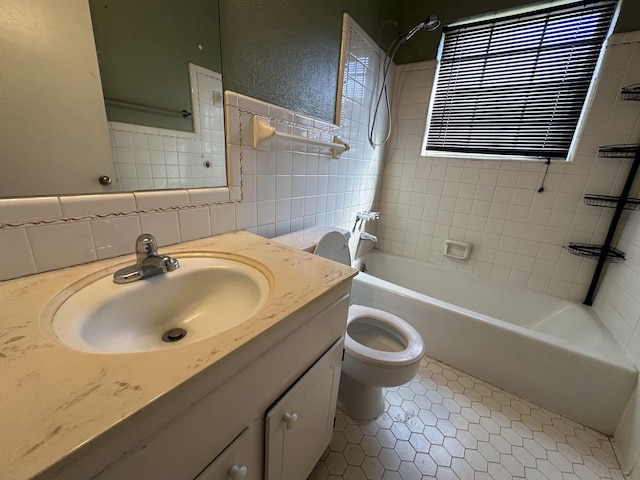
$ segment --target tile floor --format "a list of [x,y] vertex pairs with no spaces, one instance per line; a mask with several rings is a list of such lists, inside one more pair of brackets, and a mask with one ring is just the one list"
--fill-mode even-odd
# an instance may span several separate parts
[[458,480],[502,480],[510,479],[559,480],[624,479],[608,437],[428,357],[423,357],[417,376],[409,383],[386,391],[384,413],[373,421],[359,423],[338,412],[332,441],[308,480]]

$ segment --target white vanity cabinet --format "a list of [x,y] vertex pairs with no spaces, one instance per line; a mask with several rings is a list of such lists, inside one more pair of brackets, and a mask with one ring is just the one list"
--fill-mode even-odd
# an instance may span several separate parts
[[[97,480],[147,479],[160,480],[237,480],[278,479],[303,480],[311,471],[330,441],[336,405],[351,281],[346,280],[292,314],[217,364],[213,365],[140,412],[97,439],[94,447],[67,460],[62,468],[39,475],[36,480],[88,479]],[[167,418],[167,408],[174,412]]]
[[[306,479],[331,440],[333,423],[335,413],[342,358],[344,339],[340,338],[267,412],[266,416],[257,419],[247,428],[198,476],[195,480],[295,480]],[[263,473],[263,462],[266,468]]]
[[340,338],[314,365],[268,412],[266,416],[265,480],[295,480],[306,479],[313,469],[331,439],[340,375],[344,339]]

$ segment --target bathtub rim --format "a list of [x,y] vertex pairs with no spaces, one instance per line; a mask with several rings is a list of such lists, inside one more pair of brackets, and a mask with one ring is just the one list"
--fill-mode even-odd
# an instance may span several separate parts
[[[460,314],[496,328],[502,328],[519,337],[531,338],[540,343],[567,350],[576,355],[591,359],[596,359],[607,365],[624,369],[631,373],[638,374],[638,370],[627,356],[596,314],[582,305],[577,304],[586,314],[590,315],[598,326],[602,330],[603,340],[602,344],[595,346],[586,346],[577,344],[563,338],[554,336],[502,320],[491,317],[429,296],[376,277],[365,272],[360,272],[352,281],[357,282],[364,282],[406,298],[414,299],[426,302],[448,311]],[[593,350],[597,350],[601,355],[594,354]],[[428,339],[424,339],[426,345],[428,345]]]
[[[458,276],[465,281],[482,283],[480,288],[490,290],[499,288],[502,293],[524,296],[523,300],[536,309],[540,307],[540,302],[544,299],[545,306],[542,310],[542,316],[537,313],[532,316],[528,311],[524,312],[529,322],[513,321],[507,319],[501,312],[485,312],[482,308],[476,309],[472,306],[460,307],[475,312],[483,312],[487,316],[525,327],[533,330],[544,324],[567,307],[591,311],[585,306],[573,300],[506,282],[496,280],[462,269],[458,269],[399,255],[376,249],[371,249],[353,261],[354,268],[358,268],[364,263],[385,269],[389,268],[396,276],[399,272],[393,272],[394,266],[400,264],[403,272],[415,266],[421,266],[420,272],[429,269],[442,274],[445,283],[450,282],[451,278]],[[426,291],[423,295],[440,300],[453,305],[457,305],[455,299],[447,299],[438,295],[432,296]],[[422,293],[413,289],[410,284],[406,288],[417,293]],[[415,272],[410,272],[414,278]],[[388,279],[393,284],[399,285]],[[419,272],[417,278],[421,278]],[[477,303],[477,299],[471,301]],[[600,332],[604,331],[599,327]]]

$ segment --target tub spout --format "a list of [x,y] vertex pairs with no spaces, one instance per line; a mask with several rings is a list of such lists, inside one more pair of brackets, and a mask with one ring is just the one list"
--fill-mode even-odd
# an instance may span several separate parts
[[375,243],[378,241],[377,237],[367,232],[362,232],[360,235],[361,240],[367,240],[371,241]]

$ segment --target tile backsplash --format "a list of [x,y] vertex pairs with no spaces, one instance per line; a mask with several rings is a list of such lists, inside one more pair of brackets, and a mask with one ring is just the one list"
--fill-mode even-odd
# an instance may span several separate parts
[[[496,280],[579,301],[584,300],[596,261],[576,257],[563,248],[568,242],[603,243],[614,210],[583,204],[583,194],[617,195],[622,189],[630,164],[627,160],[616,158],[597,158],[599,145],[634,143],[640,139],[640,111],[636,102],[623,101],[619,97],[620,87],[640,82],[640,32],[615,35],[610,39],[591,105],[571,163],[552,162],[542,192],[538,193],[546,165],[542,162],[505,161],[420,157],[429,101],[436,68],[435,61],[399,66],[396,79],[394,130],[384,172],[380,206],[381,216],[377,231],[379,239],[378,248],[400,255],[467,271]],[[446,257],[443,253],[446,238],[473,243],[470,260],[462,261]]]
[[[371,209],[382,168],[383,149],[370,147],[367,138],[369,110],[383,53],[351,19],[347,18],[344,29],[342,53],[343,58],[339,121],[338,126],[231,92],[225,94],[228,188],[183,189],[95,195],[0,199],[0,280],[4,280],[126,254],[132,253],[136,236],[143,231],[153,233],[161,246],[241,229],[271,237],[319,224],[328,224],[350,229],[357,212]],[[251,121],[253,113],[266,117],[276,129],[311,137],[337,134],[352,147],[338,159],[331,158],[327,151],[299,143],[276,141],[269,150],[254,150],[251,139]]]

